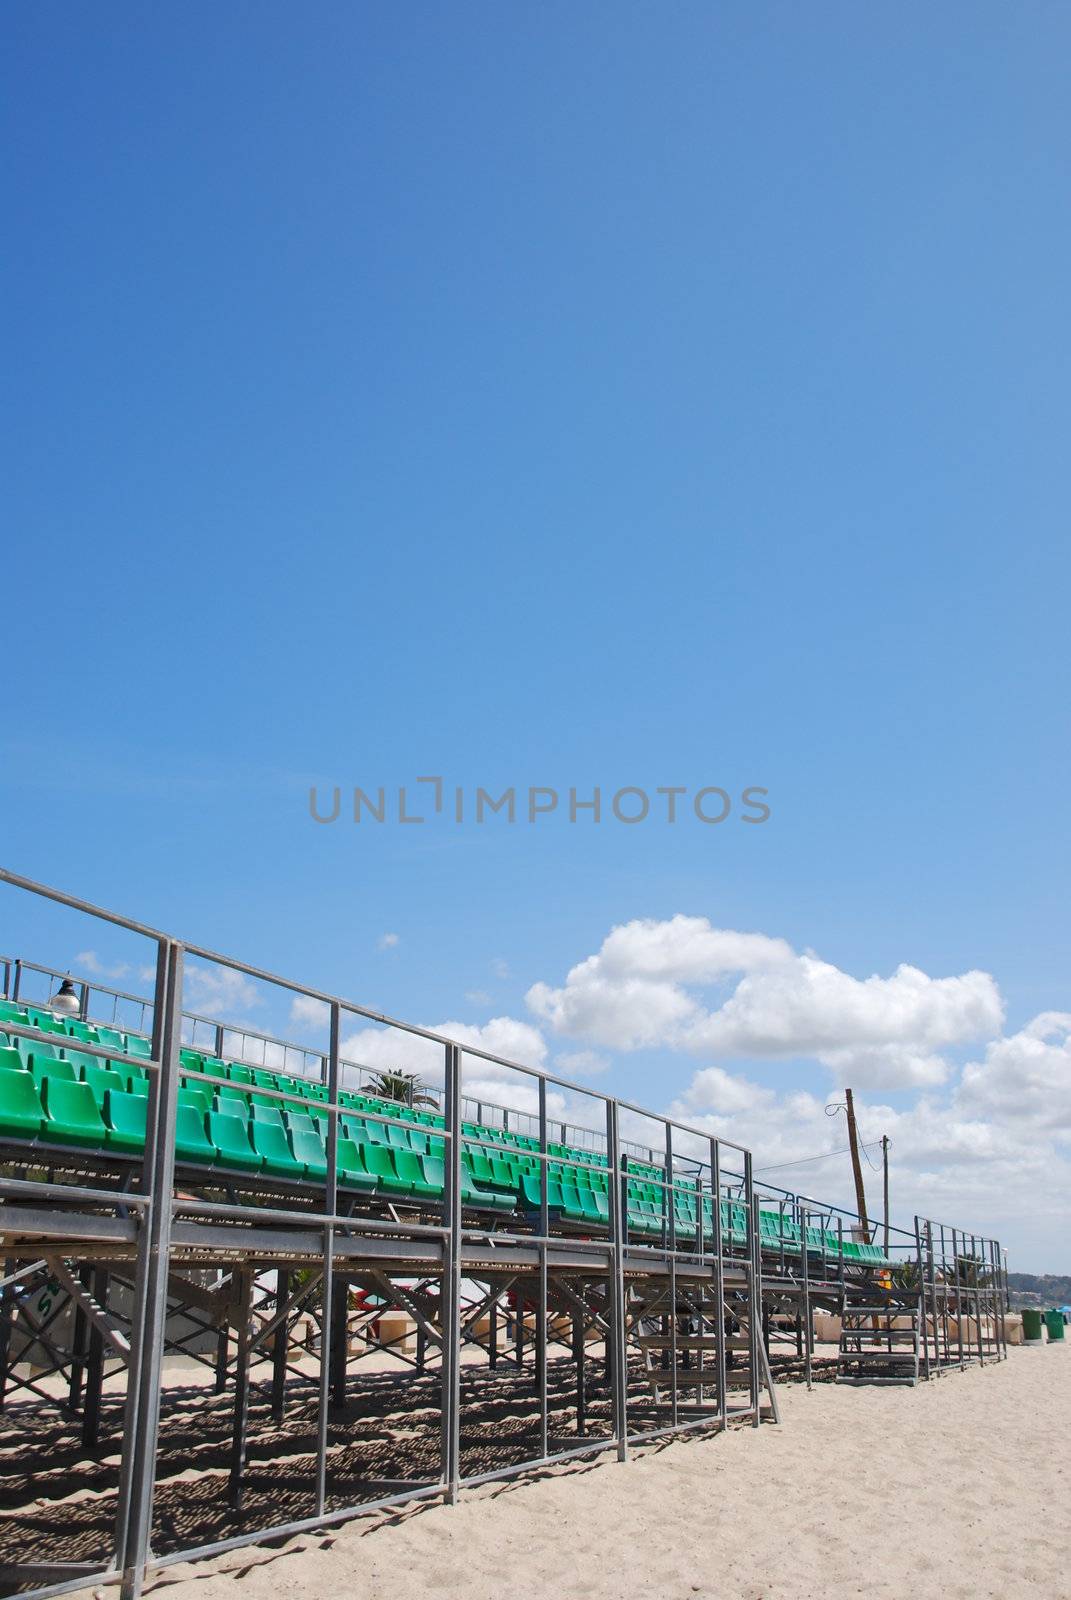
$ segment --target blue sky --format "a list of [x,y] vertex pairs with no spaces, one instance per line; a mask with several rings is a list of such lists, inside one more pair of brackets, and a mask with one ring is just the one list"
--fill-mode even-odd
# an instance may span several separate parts
[[[1059,1228],[1039,1238],[1030,1197],[1067,1148],[1067,1033],[1024,1034],[1039,1013],[1068,1013],[1067,399],[1066,11],[1051,5],[652,7],[291,7],[273,4],[81,11],[45,4],[8,15],[4,102],[13,242],[5,267],[8,730],[0,795],[6,864],[184,935],[422,1022],[510,1020],[539,1032],[545,1065],[587,1049],[607,1061],[599,1085],[733,1125],[791,1155],[825,1148],[826,1131],[783,1098],[798,1090],[823,1101],[852,1069],[905,1163],[901,1207],[937,1197],[970,1223],[977,1176],[1020,1193],[1013,1243],[1023,1264],[1068,1266]],[[671,1027],[625,1049],[603,1016],[571,1033],[532,1008],[532,985],[558,991],[615,927],[640,921],[632,961],[679,915],[782,941],[858,981],[909,965],[936,981],[980,970],[1000,992],[937,1024],[903,1019],[900,991],[878,990],[861,1057],[822,1066],[810,1023],[765,1054],[763,1025],[709,1042]],[[309,784],[397,788],[431,772],[462,788],[640,786],[768,788],[770,822],[454,824],[315,826],[306,812]],[[658,977],[711,1014],[753,969],[690,965]],[[6,897],[2,942],[48,958],[68,935]],[[734,1109],[708,1070],[727,1070],[755,1092]],[[842,998],[810,989],[835,1033]],[[948,1127],[948,1151],[920,1142],[921,1127]],[[943,1069],[904,1065],[912,1050],[935,1053]],[[799,997],[775,989],[764,1000],[782,1015]],[[959,1070],[982,1069],[968,1105]]]

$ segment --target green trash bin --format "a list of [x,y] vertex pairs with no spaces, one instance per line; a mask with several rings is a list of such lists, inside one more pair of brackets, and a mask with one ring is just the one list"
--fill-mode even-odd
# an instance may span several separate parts
[[1023,1335],[1025,1343],[1042,1343],[1042,1314],[1040,1310],[1028,1308],[1022,1309]]
[[1044,1314],[1044,1319],[1050,1342],[1063,1341],[1065,1337],[1063,1314],[1059,1309],[1049,1309]]

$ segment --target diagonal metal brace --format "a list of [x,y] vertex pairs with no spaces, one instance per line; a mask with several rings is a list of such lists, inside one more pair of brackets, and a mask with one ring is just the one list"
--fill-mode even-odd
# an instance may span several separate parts
[[96,1300],[79,1280],[73,1276],[60,1258],[49,1256],[48,1261],[51,1271],[123,1361],[128,1363],[130,1354],[130,1339],[114,1318]]

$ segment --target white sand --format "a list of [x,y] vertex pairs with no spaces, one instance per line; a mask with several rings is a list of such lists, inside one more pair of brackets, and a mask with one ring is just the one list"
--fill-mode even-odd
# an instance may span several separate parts
[[1013,1350],[1007,1364],[951,1374],[914,1390],[817,1386],[810,1394],[794,1386],[779,1390],[784,1424],[645,1449],[623,1466],[604,1456],[597,1465],[557,1469],[541,1478],[471,1491],[458,1506],[412,1510],[391,1523],[372,1516],[271,1552],[250,1548],[209,1563],[173,1568],[152,1579],[149,1587],[170,1600],[273,1600],[281,1596],[443,1597],[447,1599],[610,1600],[631,1592],[662,1600],[708,1596],[726,1600],[786,1600],[934,1596],[967,1600],[1071,1597],[1071,1348]]

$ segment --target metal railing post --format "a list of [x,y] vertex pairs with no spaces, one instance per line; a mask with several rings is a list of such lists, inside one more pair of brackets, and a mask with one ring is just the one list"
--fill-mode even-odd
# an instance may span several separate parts
[[[331,1353],[334,1312],[334,1221],[329,1219],[323,1227],[323,1273],[321,1285],[321,1325],[317,1428],[316,1483],[316,1516],[323,1515],[326,1503],[326,1475],[332,1364]],[[337,1215],[337,1164],[338,1112],[329,1110],[326,1147],[325,1216],[332,1220]],[[329,1027],[329,1053],[324,1061],[329,1105],[337,1107],[341,1010],[337,1000],[330,1004]]]
[[[441,1291],[442,1325],[441,1369],[442,1375],[441,1473],[447,1503],[456,1504],[460,1486],[460,1393],[462,1216],[461,1209],[461,1048],[453,1043],[445,1046],[445,1117],[446,1153],[444,1183],[444,1218],[446,1236],[443,1242]],[[523,1319],[523,1297],[519,1314]]]
[[926,1304],[926,1282],[922,1244],[922,1235],[919,1216],[915,1215],[915,1228],[917,1269],[918,1276],[917,1287],[917,1296],[923,1344],[923,1354],[924,1376],[927,1381],[930,1377],[930,1365],[929,1342],[927,1327],[928,1315]]
[[[548,1325],[547,1306],[548,1285],[546,1240],[549,1233],[548,1165],[547,1158],[547,1100],[545,1079],[539,1078],[538,1083],[540,1166],[540,1242],[538,1246],[538,1299],[536,1309],[535,1348],[536,1383],[540,1412],[540,1457],[545,1459],[548,1449],[548,1407],[547,1342]],[[523,1300],[521,1314],[523,1319]]]
[[744,1185],[746,1209],[747,1247],[749,1290],[748,1318],[749,1330],[750,1402],[753,1426],[758,1427],[760,1423],[759,1360],[759,1323],[761,1315],[761,1252],[757,1238],[758,1231],[755,1218],[756,1205],[751,1151],[744,1153]]
[[622,1172],[617,1102],[609,1099],[606,1104],[608,1165],[609,1169],[610,1276],[608,1298],[613,1431],[617,1444],[618,1461],[628,1459],[626,1316],[624,1277],[624,1235],[627,1201],[626,1178]]
[[725,1336],[726,1309],[725,1304],[723,1238],[721,1200],[720,1146],[716,1137],[710,1139],[710,1154],[712,1197],[712,1216],[715,1284],[715,1355],[720,1427],[724,1429],[727,1424],[727,1366]]
[[149,1202],[140,1230],[133,1305],[123,1452],[116,1531],[116,1556],[122,1570],[121,1600],[138,1600],[142,1590],[151,1534],[172,1213],[183,977],[183,950],[179,944],[162,940],[158,943],[152,1054],[158,1065],[151,1079],[142,1180]]

